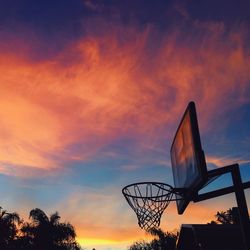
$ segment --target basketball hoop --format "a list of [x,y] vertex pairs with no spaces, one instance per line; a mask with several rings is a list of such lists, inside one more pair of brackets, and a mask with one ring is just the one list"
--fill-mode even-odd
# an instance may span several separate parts
[[138,219],[138,223],[141,228],[147,231],[152,228],[160,226],[160,220],[163,212],[170,202],[171,201],[177,200],[174,194],[180,195],[180,193],[177,193],[173,187],[169,185],[164,183],[154,182],[142,182],[140,183],[136,183],[128,185],[123,188],[122,192],[126,199],[128,203],[136,213]]

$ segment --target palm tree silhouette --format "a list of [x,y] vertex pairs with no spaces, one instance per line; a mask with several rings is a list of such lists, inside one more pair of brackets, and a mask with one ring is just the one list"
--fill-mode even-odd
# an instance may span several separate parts
[[18,232],[17,226],[21,221],[19,215],[16,213],[9,213],[5,210],[2,209],[2,207],[0,207],[0,249],[14,249],[14,241],[17,237],[17,230]]
[[46,249],[55,250],[79,250],[81,249],[75,239],[76,235],[75,231],[73,227],[70,223],[61,223],[59,214],[56,212],[49,217],[39,208],[36,208],[32,210],[31,209],[29,218],[31,219],[31,223],[25,223],[21,230],[23,233],[27,243],[31,248],[29,249],[42,250]]
[[215,221],[213,220],[209,223],[207,224],[239,224],[239,219],[240,221],[238,209],[237,207],[233,207],[225,211],[218,211],[215,216],[216,220]]

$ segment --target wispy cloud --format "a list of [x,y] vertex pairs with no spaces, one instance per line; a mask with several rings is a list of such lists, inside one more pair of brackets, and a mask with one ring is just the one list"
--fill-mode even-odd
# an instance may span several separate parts
[[234,164],[238,163],[239,164],[243,164],[250,163],[250,158],[237,157],[227,156],[215,156],[207,155],[206,158],[208,164],[212,164],[217,167],[220,167]]
[[88,188],[89,187],[76,187],[72,193],[63,200],[60,204],[56,204],[56,206],[66,206],[68,210],[62,211],[63,218],[69,218],[72,224],[76,226],[78,238],[98,240],[109,240],[114,242],[131,241],[136,239],[136,237],[141,237],[145,234],[143,231],[137,228],[136,222],[136,216],[130,211],[126,209],[127,205],[125,199],[123,199],[120,190],[115,187],[110,186],[102,189],[102,191]]
[[[63,212],[64,218],[70,218],[71,222],[76,226],[79,238],[96,240],[97,242],[103,239],[120,242],[124,241],[131,242],[141,238],[145,238],[144,231],[138,228],[136,215],[132,209],[127,209],[128,205],[125,200],[121,196],[116,187],[109,187],[97,192],[95,190],[85,189],[76,189],[74,193],[69,197],[65,197],[65,199],[60,206],[64,205],[67,206],[67,211]],[[218,198],[216,204],[209,202],[197,203],[195,204],[191,202],[184,215],[178,215],[175,202],[171,203],[162,216],[161,223],[162,228],[167,231],[171,231],[175,229],[179,229],[180,225],[184,223],[207,223],[214,219],[216,212],[228,209],[232,205],[232,201],[230,199]],[[73,211],[81,211],[80,213],[76,213]]]
[[[249,49],[245,44],[245,35],[247,31],[243,29],[226,31],[224,24],[213,22],[201,22],[195,21],[190,28],[195,35],[184,37],[180,31],[183,27],[177,27],[176,31],[163,35],[148,27],[141,31],[128,26],[122,26],[124,41],[120,40],[118,36],[120,27],[114,24],[108,33],[100,37],[93,34],[79,40],[51,60],[31,61],[28,55],[11,53],[8,49],[1,54],[0,79],[0,108],[1,125],[0,158],[2,171],[7,173],[6,164],[47,170],[64,167],[68,161],[88,159],[94,157],[98,150],[108,145],[121,136],[128,136],[137,138],[138,147],[147,145],[153,147],[161,145],[162,140],[171,140],[180,115],[189,100],[197,101],[201,127],[205,133],[223,113],[232,112],[232,102],[234,107],[249,103],[248,91],[250,78]],[[159,46],[152,51],[152,34],[157,36]],[[210,122],[215,113],[216,117]]]

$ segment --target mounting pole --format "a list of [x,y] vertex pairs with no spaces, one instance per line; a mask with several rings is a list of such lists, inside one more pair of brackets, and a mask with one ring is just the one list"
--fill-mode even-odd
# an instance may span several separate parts
[[244,191],[245,188],[250,188],[250,182],[242,183],[242,181],[238,164],[235,164],[227,166],[208,171],[208,179],[228,173],[231,173],[233,184],[233,186],[228,187],[209,192],[208,193],[198,194],[192,201],[197,202],[213,198],[230,193],[234,192],[235,194],[239,215],[239,220],[241,231],[244,249],[246,250],[250,250],[250,223],[248,210],[245,196]]
[[238,164],[235,164],[231,172],[233,182],[235,190],[234,189],[237,203],[240,221],[239,220],[240,223],[244,245],[246,250],[250,250],[250,226],[249,217],[246,199],[245,197],[244,190],[242,182],[240,173],[239,166]]

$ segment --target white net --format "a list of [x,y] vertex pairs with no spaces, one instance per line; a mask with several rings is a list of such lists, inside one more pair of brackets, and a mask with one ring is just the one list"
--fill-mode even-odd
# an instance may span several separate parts
[[138,183],[126,186],[122,191],[128,203],[132,208],[135,212],[137,216],[139,226],[147,231],[152,228],[160,226],[160,220],[163,212],[168,205],[171,200],[173,196],[172,187],[168,185],[163,183],[153,182],[144,182],[142,183]]

